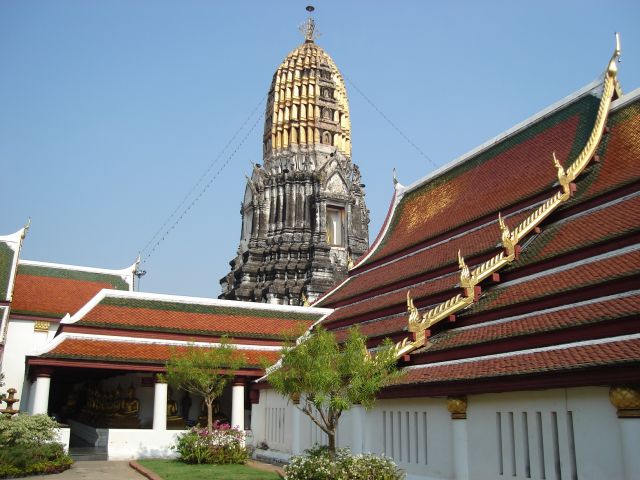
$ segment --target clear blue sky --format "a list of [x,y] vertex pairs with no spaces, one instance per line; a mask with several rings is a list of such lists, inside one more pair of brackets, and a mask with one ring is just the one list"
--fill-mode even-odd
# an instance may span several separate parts
[[[306,18],[305,1],[244,1],[164,0],[55,1],[3,0],[0,4],[0,171],[3,212],[0,218],[0,235],[12,233],[33,218],[21,258],[111,268],[128,267],[249,116],[250,120],[205,177],[206,184],[227,160],[229,164],[147,260],[141,290],[214,297],[220,293],[219,283],[237,249],[240,232],[240,205],[251,160],[261,161],[262,120],[251,114],[267,92],[273,73],[285,55],[303,41],[296,27]],[[613,31],[621,31],[623,52],[620,77],[625,92],[640,87],[640,1],[485,1],[320,1],[315,2],[317,25],[323,35],[318,40],[353,84],[347,83],[352,117],[353,159],[361,168],[371,215],[370,236],[373,241],[383,221],[392,193],[392,168],[396,166],[401,183],[408,184],[594,80],[606,66],[614,45]],[[354,88],[354,84],[432,160],[428,162],[381,117]]]

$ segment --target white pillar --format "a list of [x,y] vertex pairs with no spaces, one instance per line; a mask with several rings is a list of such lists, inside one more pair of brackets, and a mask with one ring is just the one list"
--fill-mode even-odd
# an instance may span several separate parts
[[33,414],[48,414],[48,404],[51,378],[49,374],[38,373],[35,384],[35,392],[33,404]]
[[31,381],[31,379],[26,379],[29,383],[29,392],[27,402],[27,412],[31,415],[33,415],[34,410],[34,406],[35,390],[36,384],[35,380]]
[[232,401],[231,424],[232,427],[238,427],[242,432],[244,429],[244,412],[245,408],[244,404],[245,398],[245,388],[244,381],[235,381],[232,387]]
[[619,422],[621,433],[623,458],[625,477],[631,479],[640,472],[640,455],[638,455],[638,447],[640,444],[640,418],[619,418]]
[[299,403],[299,399],[292,399],[293,404],[291,410],[291,453],[294,455],[298,455],[302,452],[301,445],[301,434],[300,430],[301,426],[301,411],[296,407]]
[[364,408],[360,405],[354,405],[351,409],[351,432],[352,438],[351,445],[353,454],[360,454],[364,452]]
[[456,397],[447,397],[447,408],[451,414],[452,424],[453,448],[453,456],[454,478],[457,480],[469,480],[468,451],[467,418],[467,400],[466,396],[460,396]]
[[455,476],[456,480],[468,480],[469,476],[467,448],[467,419],[457,419],[452,421],[453,425],[453,439],[454,447],[453,451]]
[[627,386],[611,386],[609,394],[609,398],[614,407],[616,407],[622,445],[622,456],[625,478],[637,478],[638,472],[640,472],[640,455],[638,455],[638,445],[640,445],[640,389],[626,385]]
[[166,430],[167,402],[167,384],[156,381],[154,391],[153,430],[162,431]]

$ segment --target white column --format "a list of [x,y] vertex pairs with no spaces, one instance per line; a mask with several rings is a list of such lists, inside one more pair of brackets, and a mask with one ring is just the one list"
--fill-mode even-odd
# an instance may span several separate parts
[[301,445],[301,434],[300,430],[301,426],[301,411],[296,407],[299,403],[299,399],[292,399],[293,404],[291,408],[291,453],[296,456],[302,452]]
[[364,408],[360,405],[354,405],[351,409],[351,432],[352,438],[351,445],[353,454],[360,454],[364,452]]
[[453,449],[453,456],[454,478],[457,480],[469,480],[468,451],[467,418],[467,396],[447,397],[447,408],[451,415],[452,423]]
[[640,472],[640,455],[638,455],[638,447],[640,444],[640,418],[619,418],[619,422],[621,434],[623,459],[624,464],[625,478],[631,479]]
[[156,381],[154,391],[153,430],[162,431],[166,430],[167,402],[167,384]]
[[38,374],[35,383],[35,392],[33,404],[33,414],[48,414],[48,404],[51,378],[49,374]]
[[232,427],[237,427],[241,430],[244,430],[244,412],[245,388],[244,381],[235,381],[232,387],[232,401],[231,424]]
[[640,472],[640,455],[638,455],[638,445],[640,445],[640,388],[624,385],[620,386],[611,386],[609,393],[609,398],[614,407],[616,407],[622,445],[622,456],[625,478],[637,478],[638,472]]
[[34,406],[35,390],[36,384],[35,380],[31,381],[31,379],[26,379],[29,383],[29,391],[27,403],[27,412],[31,415],[33,415],[34,410]]
[[454,471],[456,480],[468,480],[469,476],[467,448],[467,419],[456,419],[452,421],[453,427],[453,439],[454,447],[453,451],[454,461]]

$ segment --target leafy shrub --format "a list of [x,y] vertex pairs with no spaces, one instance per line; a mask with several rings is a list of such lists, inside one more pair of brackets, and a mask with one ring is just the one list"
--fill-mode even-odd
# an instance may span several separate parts
[[352,455],[348,449],[341,449],[337,450],[335,458],[331,459],[327,447],[318,446],[308,450],[302,455],[292,457],[289,464],[285,468],[286,480],[402,480],[406,477],[391,459],[371,454]]
[[10,418],[0,416],[0,478],[9,478],[32,475],[58,473],[70,468],[73,461],[65,452],[62,444],[52,442],[57,436],[59,425],[52,419],[45,415],[28,416],[24,415],[17,415]]
[[186,463],[207,464],[238,464],[245,463],[248,457],[248,453],[244,443],[244,433],[236,428],[231,428],[229,424],[214,422],[212,430],[195,427],[178,437],[177,445],[173,447],[179,455],[179,460]]
[[48,442],[54,441],[57,437],[59,429],[57,422],[45,414],[33,415],[32,416],[19,414],[12,417],[0,417],[0,445],[42,445]]

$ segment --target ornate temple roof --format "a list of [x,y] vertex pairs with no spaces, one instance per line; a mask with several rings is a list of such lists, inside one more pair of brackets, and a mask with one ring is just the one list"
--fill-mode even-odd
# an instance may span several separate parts
[[52,318],[61,318],[67,314],[72,314],[76,312],[102,289],[132,290],[134,274],[136,264],[121,270],[102,269],[80,266],[20,260],[18,266],[14,292],[14,300],[12,304],[12,314]]
[[602,81],[593,83],[441,169],[407,187],[397,186],[387,220],[372,248],[349,273],[349,277],[313,305],[336,309],[321,323],[342,339],[350,326],[357,325],[374,347],[387,336],[397,343],[398,356],[409,367],[408,374],[384,395],[450,394],[523,388],[553,386],[553,375],[563,374],[563,385],[591,385],[605,378],[638,382],[640,284],[640,90],[623,96],[616,78],[619,49],[618,45]]
[[291,147],[318,144],[326,144],[334,146],[345,155],[351,157],[351,130],[348,101],[345,84],[342,76],[331,57],[308,36],[306,41],[288,54],[274,74],[269,93],[265,117],[264,146],[265,157],[272,152],[277,152]]
[[29,358],[29,365],[162,371],[172,352],[179,352],[192,345],[210,348],[218,346],[222,337],[228,338],[246,362],[240,373],[251,376],[261,376],[263,363],[275,361],[285,340],[294,338],[325,317],[332,310],[304,307],[284,306],[181,296],[103,289],[73,315],[65,316],[54,339]]
[[276,340],[278,344],[289,338],[294,338],[331,311],[326,309],[284,306],[191,297],[110,290],[103,290],[74,315],[66,318],[62,322],[62,331],[84,328],[86,332],[106,329],[117,330],[124,334],[134,331],[143,332],[147,335],[163,333],[187,340],[195,336],[212,337],[229,336],[242,343],[244,339]]

